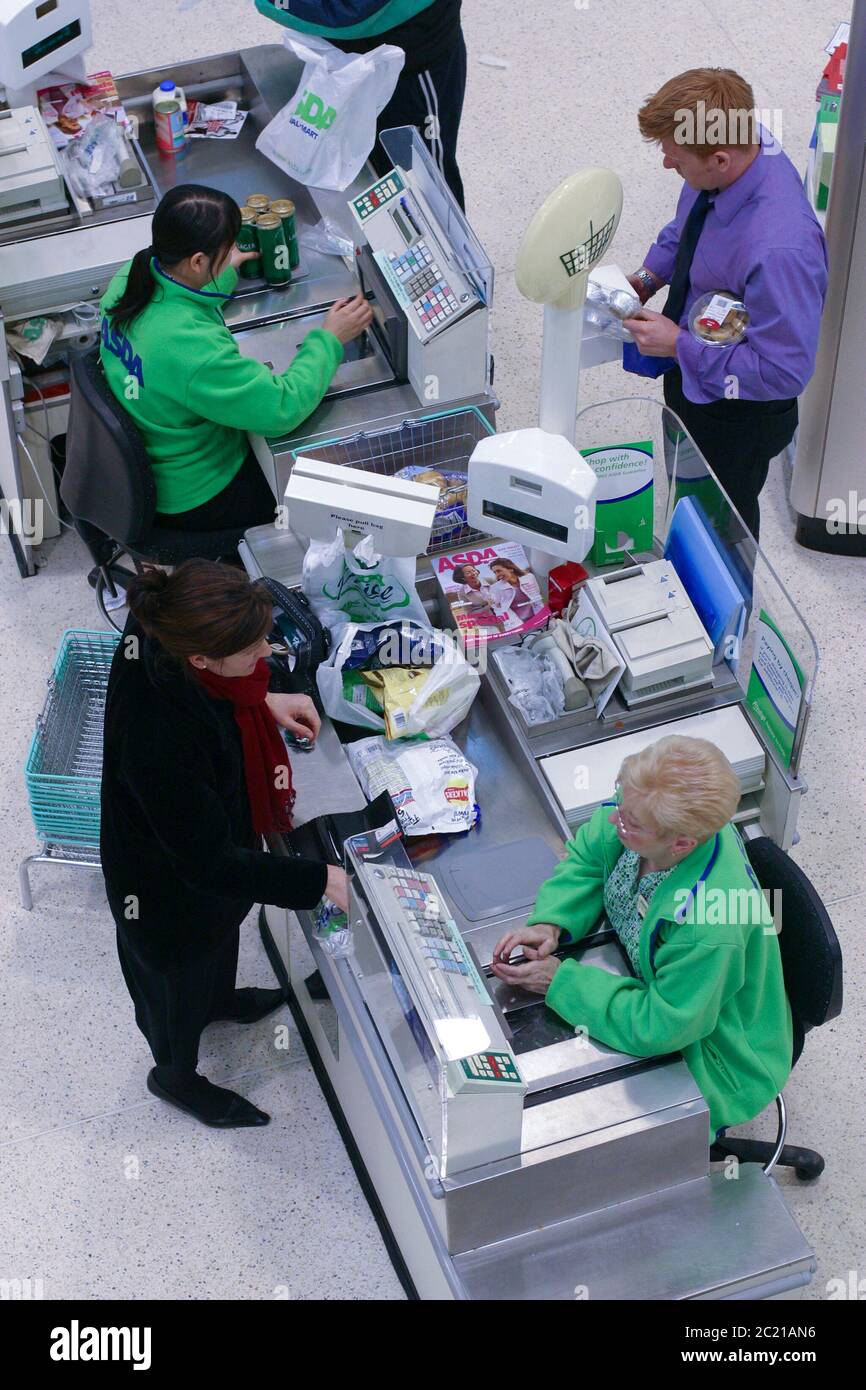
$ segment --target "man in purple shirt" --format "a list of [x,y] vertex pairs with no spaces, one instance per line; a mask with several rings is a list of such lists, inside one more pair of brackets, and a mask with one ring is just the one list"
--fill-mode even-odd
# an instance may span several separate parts
[[[677,170],[684,182],[674,219],[662,229],[639,270],[629,278],[644,304],[665,283],[671,287],[663,314],[645,310],[626,322],[637,348],[625,347],[624,366],[647,376],[664,375],[664,399],[685,425],[754,536],[759,532],[758,498],[772,459],[791,441],[797,424],[797,397],[812,375],[828,278],[824,236],[804,191],[801,178],[773,136],[755,120],[753,89],[738,74],[726,69],[693,69],[672,79],[644,104],[637,119],[643,137],[661,145],[665,168]],[[741,340],[728,345],[697,341],[688,327],[689,310],[697,297],[713,291],[728,291],[745,304],[749,322]]]

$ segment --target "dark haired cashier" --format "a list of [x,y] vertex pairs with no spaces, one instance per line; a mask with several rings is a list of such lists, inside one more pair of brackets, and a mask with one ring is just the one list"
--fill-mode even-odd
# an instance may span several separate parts
[[365,328],[372,318],[369,306],[361,296],[332,306],[320,327],[308,332],[288,370],[278,376],[267,366],[242,356],[222,314],[238,282],[237,266],[248,257],[233,245],[240,226],[240,209],[225,194],[195,185],[181,185],[164,196],[153,219],[153,243],[115,274],[102,301],[101,358],[110,388],[137,425],[153,465],[157,494],[157,522],[162,527],[204,532],[266,523],[274,518],[274,498],[248,443],[247,430],[273,437],[291,431],[318,407],[343,356],[343,346]]

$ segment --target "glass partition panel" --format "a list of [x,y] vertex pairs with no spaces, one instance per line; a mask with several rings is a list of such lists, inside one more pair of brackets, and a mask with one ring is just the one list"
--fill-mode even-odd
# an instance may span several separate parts
[[634,555],[650,550],[671,559],[717,647],[716,660],[728,664],[742,689],[744,701],[772,757],[783,769],[796,775],[819,661],[816,643],[806,622],[679,417],[658,399],[633,395],[589,406],[577,415],[575,443],[579,449],[596,449],[650,442],[653,456],[652,547],[642,545],[635,535]]

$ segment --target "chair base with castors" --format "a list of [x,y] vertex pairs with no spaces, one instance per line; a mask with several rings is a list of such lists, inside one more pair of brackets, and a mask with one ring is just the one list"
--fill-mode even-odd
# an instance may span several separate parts
[[772,1142],[753,1138],[742,1138],[724,1133],[719,1136],[711,1147],[710,1156],[712,1162],[719,1162],[731,1157],[742,1163],[760,1163],[767,1174],[777,1167],[793,1169],[799,1181],[812,1181],[821,1175],[825,1166],[825,1159],[817,1151],[786,1144],[787,1118],[783,1097],[779,1095],[776,1100],[778,1127],[776,1139]]

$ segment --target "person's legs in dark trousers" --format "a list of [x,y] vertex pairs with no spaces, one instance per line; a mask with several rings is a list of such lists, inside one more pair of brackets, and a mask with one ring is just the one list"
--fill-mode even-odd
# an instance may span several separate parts
[[284,1003],[285,997],[282,988],[236,987],[239,941],[239,931],[228,938],[221,956],[215,963],[210,1021],[231,1021],[249,1024],[260,1020]]
[[797,423],[797,400],[759,402],[734,399],[714,401],[704,405],[691,402],[683,394],[680,372],[677,368],[664,374],[664,401],[679,417],[754,538],[759,539],[760,522],[759,495],[767,479],[770,463],[787,445],[793,437]]
[[274,521],[276,504],[274,495],[254,454],[250,451],[239,471],[227,486],[205,503],[181,513],[156,513],[155,524],[162,529],[209,532],[239,528],[245,529]]
[[[432,157],[461,208],[465,207],[463,185],[456,157],[457,141],[466,83],[467,65],[465,41],[461,30],[453,47],[441,60],[417,73],[401,72],[392,97],[378,117],[377,134],[392,127],[413,125],[418,128]],[[383,175],[394,167],[378,140],[369,158],[377,174]]]
[[148,1077],[148,1090],[216,1128],[267,1124],[268,1117],[237,1093],[215,1086],[197,1072],[200,1037],[225,989],[229,976],[233,987],[237,961],[239,927],[215,948],[190,962],[170,969],[160,969],[143,959],[125,925],[116,918],[118,954],[123,975],[134,1003],[136,1023],[147,1040],[156,1064]]

